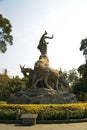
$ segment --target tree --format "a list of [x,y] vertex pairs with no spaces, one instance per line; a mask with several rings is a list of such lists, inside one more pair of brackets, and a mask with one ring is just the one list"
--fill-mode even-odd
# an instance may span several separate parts
[[78,71],[82,77],[83,78],[87,78],[87,64],[83,64],[79,66]]
[[87,101],[87,79],[80,78],[80,79],[73,84],[73,91],[76,95],[78,99],[78,100],[83,101]]
[[12,29],[11,30],[12,27],[9,20],[8,19],[3,17],[1,13],[0,16],[0,51],[3,53],[5,53],[7,49],[7,44],[9,43],[11,46],[13,43],[13,36],[9,33],[11,33]]
[[80,51],[83,51],[83,55],[85,55],[86,61],[86,63],[79,66],[78,71],[80,73],[81,77],[81,79],[80,77],[78,81],[74,83],[73,87],[73,91],[77,96],[79,100],[83,101],[87,101],[87,37],[86,39],[82,39],[81,42]]
[[73,69],[68,71],[68,72],[65,71],[63,72],[64,78],[65,79],[71,84],[69,85],[73,85],[74,82],[78,80],[79,76],[77,70],[78,69],[74,69],[73,67]]
[[83,55],[85,55],[86,61],[87,64],[87,56],[86,58],[87,54],[87,38],[83,39],[81,41],[80,51],[83,51]]
[[26,86],[24,81],[17,76],[15,77],[14,77],[11,79],[10,80],[8,83],[9,89],[8,87],[10,94],[18,92],[18,91],[26,89]]
[[9,88],[8,84],[9,80],[10,80],[8,76],[9,75],[1,74],[0,75],[0,100],[3,100],[7,98],[7,95],[9,95],[8,86]]
[[83,78],[87,78],[87,38],[83,39],[81,41],[80,51],[83,51],[83,55],[85,55],[86,64],[83,64],[79,66],[78,71]]
[[0,100],[2,100],[7,101],[10,95],[17,92],[21,90],[25,90],[26,89],[26,85],[24,80],[19,78],[18,76],[11,78],[7,75],[5,74],[0,74]]

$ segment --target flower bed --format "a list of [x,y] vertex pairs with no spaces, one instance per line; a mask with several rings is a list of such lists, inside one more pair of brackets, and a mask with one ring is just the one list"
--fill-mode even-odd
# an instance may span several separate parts
[[29,113],[38,114],[38,118],[36,118],[40,120],[42,117],[42,113],[43,115],[45,120],[62,120],[66,119],[67,113],[67,109],[68,111],[70,120],[71,119],[78,119],[87,118],[87,103],[83,103],[71,104],[36,104],[38,105],[34,104],[12,104],[0,103],[0,120],[15,120],[17,115],[17,109],[20,109],[19,117],[24,113]]

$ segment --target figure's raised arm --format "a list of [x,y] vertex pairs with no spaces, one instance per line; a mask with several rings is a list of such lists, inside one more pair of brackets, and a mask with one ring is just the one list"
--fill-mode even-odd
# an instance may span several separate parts
[[47,36],[45,36],[45,40],[47,37],[48,39],[52,39],[54,36],[53,34],[51,37]]

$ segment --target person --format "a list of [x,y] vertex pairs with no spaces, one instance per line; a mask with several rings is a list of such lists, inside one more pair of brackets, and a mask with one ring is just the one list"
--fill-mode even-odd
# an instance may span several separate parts
[[47,39],[52,39],[53,38],[53,34],[51,37],[45,36],[47,35],[47,31],[45,31],[45,32],[41,37],[39,43],[40,44],[36,47],[40,50],[42,56],[43,55],[47,55],[47,47],[48,41],[47,43],[45,39],[49,38]]

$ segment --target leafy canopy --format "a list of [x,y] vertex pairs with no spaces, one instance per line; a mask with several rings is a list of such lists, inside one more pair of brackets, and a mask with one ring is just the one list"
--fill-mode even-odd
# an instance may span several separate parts
[[13,43],[13,36],[9,33],[11,33],[12,29],[11,30],[12,27],[9,20],[7,18],[3,18],[2,14],[0,14],[0,50],[2,53],[6,53],[5,52],[7,49],[7,44],[9,43],[11,46]]
[[83,54],[86,55],[87,55],[87,37],[86,39],[82,39],[80,49],[80,51],[83,51]]

